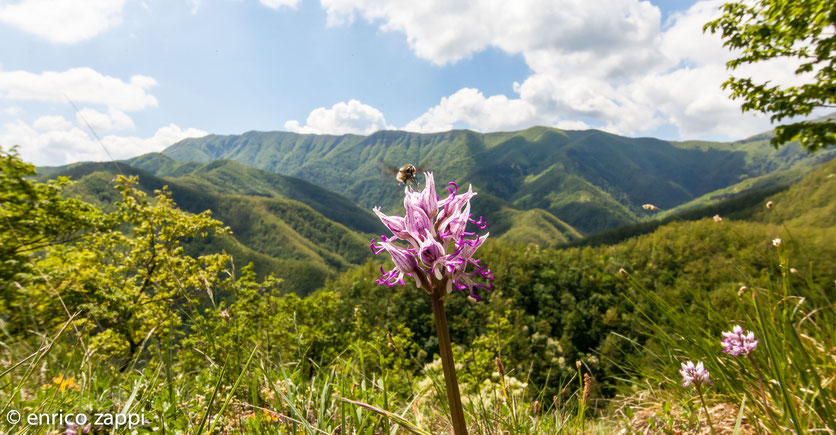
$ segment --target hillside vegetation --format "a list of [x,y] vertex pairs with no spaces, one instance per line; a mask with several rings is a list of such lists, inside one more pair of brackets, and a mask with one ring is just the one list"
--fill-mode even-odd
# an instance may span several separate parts
[[[152,156],[171,163],[173,177],[161,178],[129,165],[106,163],[91,163],[77,164],[49,172],[52,178],[64,176],[77,181],[67,192],[71,195],[106,209],[110,208],[120,195],[114,188],[117,175],[134,175],[140,177],[136,188],[149,194],[166,186],[172,198],[182,210],[197,214],[208,210],[231,229],[231,234],[190,241],[185,244],[186,251],[194,255],[222,252],[230,253],[240,268],[252,262],[258,275],[265,276],[271,273],[286,277],[283,285],[286,291],[293,291],[303,295],[323,285],[327,277],[369,259],[368,238],[358,231],[372,230],[381,225],[371,214],[360,209],[344,198],[309,183],[253,169],[234,162],[215,162],[208,164],[180,164],[160,155]],[[326,211],[334,221],[316,210]],[[303,203],[292,198],[304,198],[308,203]]]
[[[834,149],[808,155],[795,143],[777,150],[769,146],[769,133],[733,143],[701,142],[671,142],[648,138],[628,138],[594,130],[568,131],[535,126],[523,131],[485,134],[462,130],[430,134],[382,131],[366,136],[303,135],[284,132],[251,132],[234,136],[211,135],[201,138],[184,140],[166,149],[163,153],[180,161],[235,160],[257,168],[301,178],[345,195],[366,209],[379,205],[390,211],[398,207],[401,195],[392,176],[385,173],[386,164],[398,166],[407,163],[425,166],[440,179],[473,184],[482,197],[495,197],[502,206],[480,205],[489,221],[495,221],[515,210],[542,209],[585,235],[642,220],[651,215],[640,206],[649,203],[664,209],[669,209],[748,179],[823,162],[836,155]],[[562,232],[571,240],[573,236],[558,224],[548,231]],[[785,185],[793,179],[775,180]]]
[[[29,178],[34,169],[6,153],[0,198],[12,232],[2,232],[0,326],[6,337],[1,348],[0,405],[29,411],[48,405],[91,412],[127,410],[147,416],[138,429],[209,433],[445,433],[449,426],[429,299],[411,284],[388,287],[376,284],[384,258],[377,257],[342,273],[305,298],[282,292],[283,283],[271,277],[263,279],[229,255],[192,251],[198,242],[211,245],[228,235],[215,214],[182,212],[212,200],[232,210],[268,210],[272,218],[283,218],[282,209],[319,216],[312,208],[277,197],[244,196],[190,189],[127,166],[120,167],[126,175],[139,174],[140,180],[117,179],[102,166],[73,166],[75,185],[60,177],[46,184]],[[745,195],[716,205],[725,209],[719,218],[669,222],[641,235],[609,245],[554,249],[490,239],[478,252],[495,276],[495,287],[477,304],[456,291],[445,299],[468,423],[473,433],[643,432],[705,432],[708,426],[698,398],[680,384],[679,365],[688,360],[705,362],[713,383],[703,391],[716,423],[731,430],[737,420],[745,432],[818,431],[835,425],[831,331],[835,321],[836,233],[833,229],[836,160],[815,168],[799,182],[757,198]],[[721,354],[720,334],[736,324],[754,332],[761,341],[751,360]],[[234,213],[228,223],[246,237],[274,237],[269,231],[249,235]],[[301,237],[306,224],[289,219],[268,227],[288,226]],[[533,214],[527,225],[549,219],[547,214]],[[128,434],[132,428],[108,426],[109,431]],[[169,183],[171,193],[147,191]],[[350,258],[350,244],[340,257]]]

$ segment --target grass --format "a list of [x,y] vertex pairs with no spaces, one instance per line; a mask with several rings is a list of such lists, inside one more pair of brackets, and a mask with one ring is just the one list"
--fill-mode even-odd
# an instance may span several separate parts
[[[397,399],[387,388],[386,375],[367,377],[357,371],[350,360],[341,360],[327,368],[321,368],[311,375],[297,362],[272,361],[260,358],[258,349],[254,349],[243,367],[209,367],[197,373],[184,373],[164,360],[124,372],[101,370],[103,366],[96,367],[90,355],[68,349],[57,349],[52,345],[67,330],[68,322],[49,343],[3,373],[0,389],[5,397],[3,414],[12,409],[21,411],[25,420],[29,414],[53,413],[60,408],[65,413],[85,413],[91,422],[99,415],[125,415],[125,422],[95,427],[113,433],[127,433],[151,431],[193,433],[281,433],[436,434],[449,432],[449,423],[444,409],[443,382],[440,376],[431,376],[418,383],[425,387],[408,400]],[[508,382],[488,383],[476,394],[465,397],[465,410],[472,434],[513,434],[578,432],[579,419],[574,409],[578,391],[559,401],[540,397],[532,402],[527,399],[527,384],[509,380]],[[10,426],[3,421],[3,433],[44,433],[50,430],[64,431],[66,424]],[[51,374],[60,372],[65,384],[50,381]],[[128,421],[130,414],[149,424],[133,424]],[[593,422],[587,427],[602,430],[602,424]],[[6,349],[4,358],[14,357]]]
[[[702,361],[710,372],[713,384],[707,388],[708,403],[749,403],[747,416],[764,430],[771,433],[790,431],[803,433],[828,430],[836,426],[836,396],[834,386],[836,379],[836,362],[833,357],[832,329],[836,322],[836,311],[827,290],[790,266],[790,260],[783,244],[778,244],[771,255],[780,266],[780,276],[740,276],[746,285],[738,289],[734,317],[723,317],[711,300],[695,292],[687,294],[688,305],[665,299],[647,289],[637,277],[627,274],[626,278],[641,300],[650,301],[648,305],[634,304],[647,334],[656,337],[645,349],[649,357],[633,363],[635,379],[643,379],[652,385],[669,385],[676,382],[675,375],[679,364],[687,360]],[[720,332],[736,324],[754,332],[759,342],[757,349],[747,357],[721,354]],[[689,389],[679,389],[682,397],[695,396]],[[791,232],[783,236],[792,239]]]

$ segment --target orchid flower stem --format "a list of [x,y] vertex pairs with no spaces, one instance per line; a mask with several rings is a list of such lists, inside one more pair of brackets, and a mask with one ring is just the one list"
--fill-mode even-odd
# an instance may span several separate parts
[[444,292],[437,289],[430,297],[431,298],[439,346],[439,351],[441,359],[454,433],[456,435],[467,435],[467,428],[465,422],[452,351],[451,342],[446,317],[443,301]]
[[712,435],[716,435],[716,433],[714,429],[713,424],[710,417],[710,413],[708,409],[701,390],[700,385],[698,382],[695,386],[699,396],[704,409],[706,411],[706,415],[710,430],[712,434]]
[[756,371],[758,377],[761,396],[763,401],[763,405],[766,412],[770,419],[777,428],[781,427],[775,419],[768,404],[765,393],[763,378],[755,359],[750,353],[748,357]]

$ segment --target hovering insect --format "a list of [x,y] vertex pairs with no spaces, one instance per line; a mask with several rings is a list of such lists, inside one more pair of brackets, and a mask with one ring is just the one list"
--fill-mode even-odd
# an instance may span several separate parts
[[389,175],[394,175],[398,182],[405,185],[413,181],[417,186],[418,182],[416,175],[425,170],[422,166],[417,167],[409,163],[398,168],[391,165],[385,164],[385,169]]
[[398,174],[397,172],[396,178],[400,183],[405,184],[409,183],[411,181],[415,180],[415,176],[417,171],[416,167],[411,164],[407,164],[398,169]]

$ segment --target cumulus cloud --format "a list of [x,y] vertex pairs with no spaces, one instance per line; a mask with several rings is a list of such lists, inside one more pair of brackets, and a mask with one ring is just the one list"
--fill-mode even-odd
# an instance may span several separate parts
[[658,33],[660,11],[649,3],[636,0],[596,0],[561,2],[550,0],[522,0],[511,2],[488,0],[453,2],[445,0],[428,0],[417,2],[406,0],[383,2],[372,0],[321,0],[331,24],[350,23],[357,14],[371,22],[379,22],[382,30],[404,33],[410,46],[418,56],[439,64],[456,61],[491,46],[497,47],[509,53],[533,53],[538,50],[618,53],[628,47],[643,46]]
[[76,114],[76,118],[79,125],[84,125],[89,124],[90,127],[97,131],[126,130],[133,130],[135,127],[133,120],[128,115],[121,111],[112,108],[106,113],[100,112],[94,109],[88,108],[83,108]]
[[[449,2],[445,0],[379,2],[375,0],[320,0],[331,25],[346,25],[359,18],[378,25],[381,30],[402,33],[415,55],[438,65],[459,61],[489,47],[496,48],[513,55],[521,55],[533,73],[520,83],[514,83],[514,95],[483,95],[478,89],[464,88],[448,96],[406,125],[406,129],[416,131],[441,131],[460,123],[484,131],[524,127],[536,123],[577,127],[587,125],[621,134],[634,134],[652,131],[666,124],[676,126],[682,138],[713,136],[742,137],[770,128],[767,117],[741,113],[739,102],[729,100],[721,85],[728,77],[724,63],[734,56],[723,45],[718,35],[703,34],[702,25],[718,15],[723,0],[700,0],[685,11],[673,14],[663,25],[660,10],[649,2],[637,0],[597,0],[556,2],[543,0]],[[772,79],[774,83],[797,80],[790,65],[774,62],[741,70],[739,74]]]
[[52,131],[69,129],[73,124],[61,116],[48,115],[50,116],[41,116],[34,121],[32,125],[34,129],[41,131]]
[[65,71],[46,71],[38,74],[26,71],[0,71],[0,99],[67,103],[67,96],[76,103],[84,103],[101,104],[118,110],[134,111],[158,106],[158,100],[146,90],[156,85],[156,81],[151,77],[140,75],[134,75],[127,81],[100,73],[90,68],[83,67],[69,69]]
[[478,130],[485,131],[511,130],[525,128],[538,123],[550,123],[551,120],[544,118],[539,115],[536,107],[528,102],[520,99],[509,99],[503,95],[497,95],[486,98],[479,90],[471,88],[465,88],[448,97],[442,98],[439,104],[431,108],[421,116],[407,124],[404,129],[409,131],[430,132],[445,131],[454,128],[454,123],[464,123]]
[[208,132],[194,128],[182,128],[173,123],[158,129],[153,136],[146,138],[142,138],[130,136],[119,136],[111,135],[103,137],[102,140],[114,156],[114,158],[124,158],[144,154],[150,152],[158,152],[163,150],[173,144],[187,138],[196,138],[206,136]]
[[280,7],[296,8],[300,0],[259,0],[261,4],[265,6],[276,10],[282,8]]
[[340,102],[335,104],[329,109],[322,107],[313,110],[309,115],[304,126],[295,120],[287,121],[284,125],[285,129],[292,132],[307,134],[349,134],[347,133],[366,135],[381,130],[389,128],[380,110],[353,99],[347,102]]
[[90,39],[121,22],[125,0],[86,0],[82,1],[64,0],[23,0],[16,3],[0,6],[0,21],[47,40],[51,42],[68,44]]
[[564,120],[562,121],[558,121],[555,127],[565,130],[586,130],[592,128],[588,124],[582,121],[568,120]]
[[[60,165],[80,161],[96,161],[109,160],[108,155],[97,141],[82,129],[60,116],[45,116],[39,118],[30,125],[20,120],[5,124],[0,135],[0,143],[5,147],[19,145],[23,159],[39,165]],[[185,138],[206,136],[207,132],[193,128],[181,128],[173,123],[159,129],[150,137],[142,138],[138,137],[109,135],[102,137],[102,141],[115,159],[122,159],[150,152],[157,152]]]

